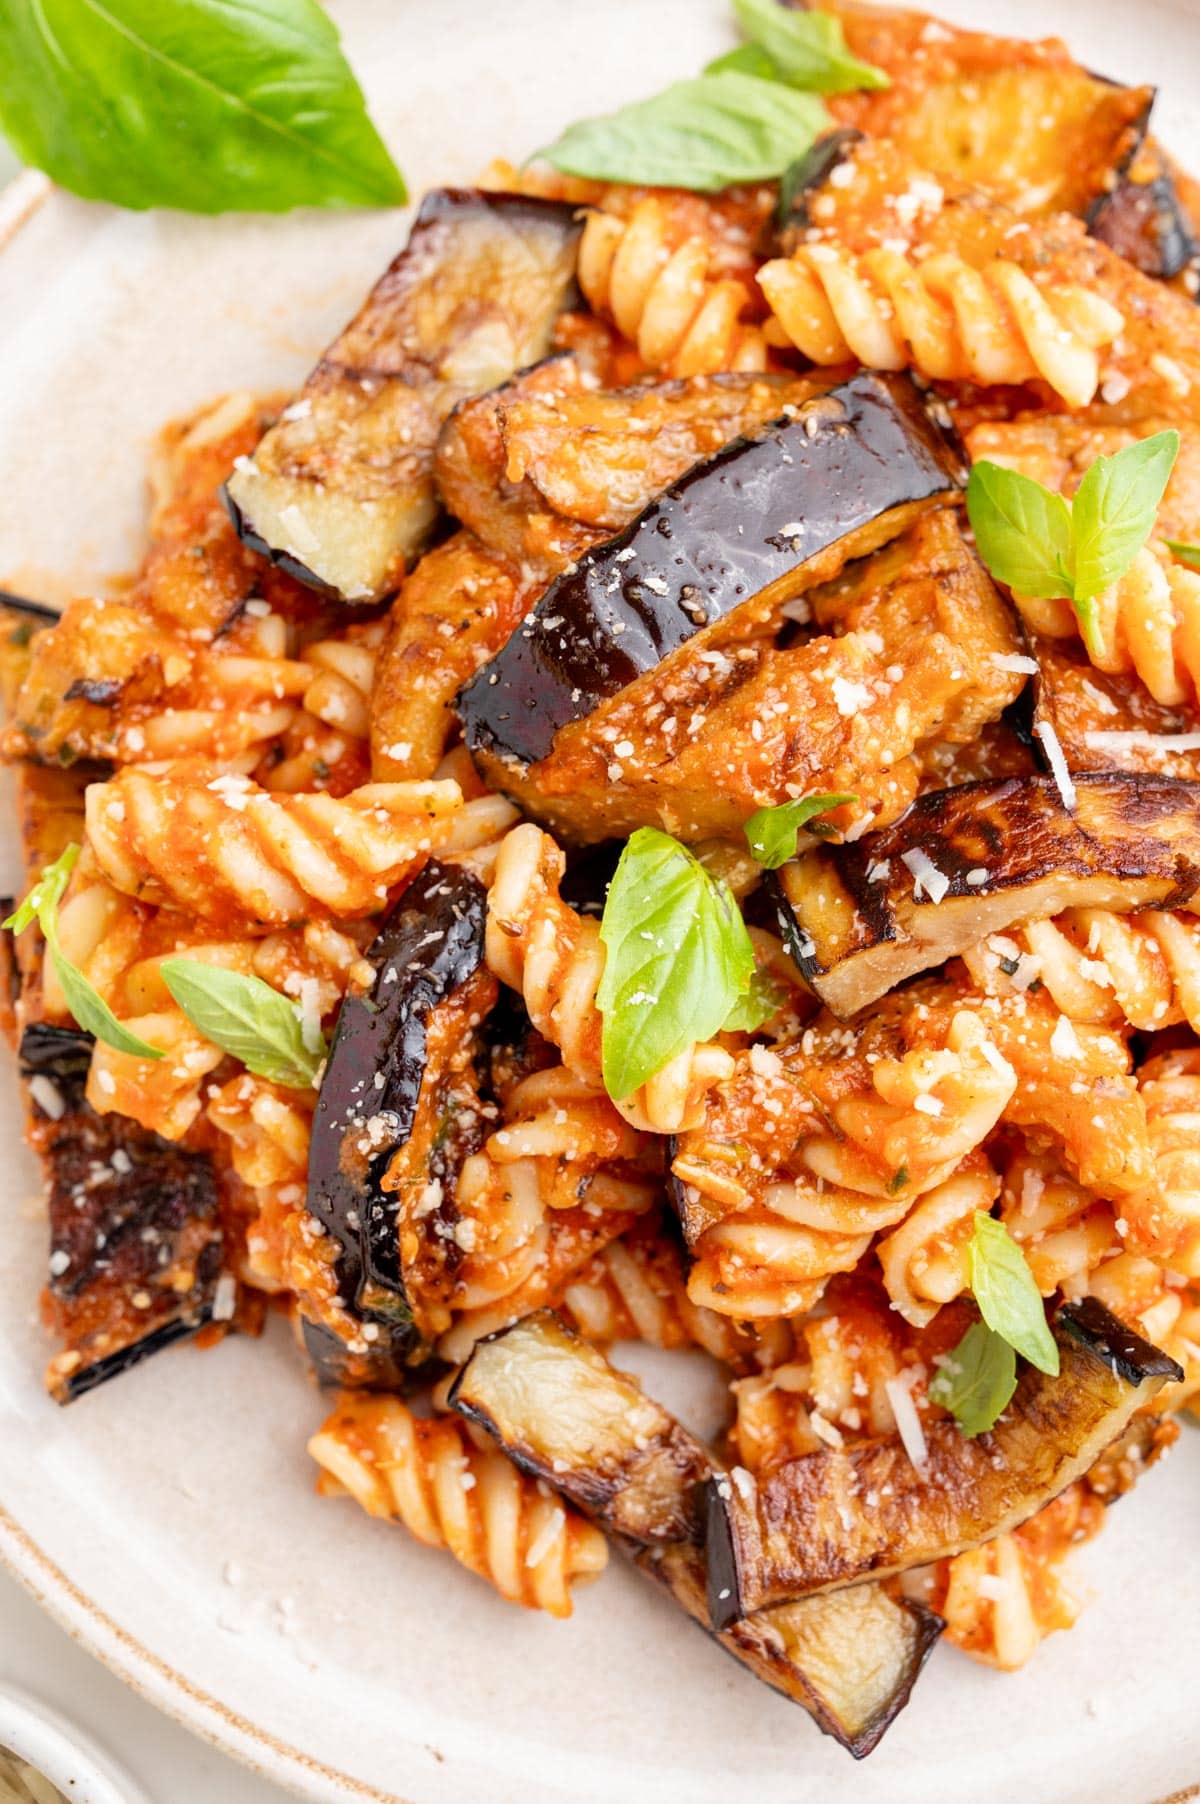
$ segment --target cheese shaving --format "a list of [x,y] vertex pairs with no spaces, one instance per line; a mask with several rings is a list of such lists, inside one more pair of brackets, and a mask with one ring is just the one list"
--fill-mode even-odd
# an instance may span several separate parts
[[1070,812],[1074,811],[1076,804],[1076,791],[1056,731],[1049,722],[1040,722],[1034,725],[1033,732],[1041,741],[1050,764],[1051,774],[1060,794],[1065,808]]
[[934,905],[940,904],[950,887],[950,879],[940,871],[926,853],[917,847],[901,853],[902,860],[914,878],[914,899],[924,890]]

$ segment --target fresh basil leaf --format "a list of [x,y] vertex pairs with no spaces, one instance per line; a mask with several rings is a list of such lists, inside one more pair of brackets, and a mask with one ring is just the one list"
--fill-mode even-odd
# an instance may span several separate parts
[[1024,1255],[1003,1224],[983,1211],[977,1211],[969,1253],[971,1287],[985,1324],[1040,1370],[1053,1376],[1059,1373],[1059,1352],[1046,1321],[1042,1299]]
[[953,1351],[939,1368],[929,1387],[929,1398],[953,1414],[964,1434],[972,1438],[992,1428],[1014,1393],[1017,1381],[1015,1353],[1008,1342],[982,1321],[971,1326]]
[[224,1051],[241,1061],[251,1073],[290,1087],[307,1088],[313,1084],[327,1049],[323,1039],[318,1049],[310,1049],[304,1042],[299,1006],[259,978],[182,956],[163,960],[158,969],[171,996],[202,1035]]
[[796,855],[799,832],[810,821],[834,808],[858,800],[855,795],[843,793],[813,795],[757,810],[744,825],[745,836],[753,857],[764,868],[775,869]]
[[603,1016],[602,1062],[605,1085],[613,1099],[623,1100],[688,1046],[709,1039],[722,1028],[736,1002],[749,987],[755,966],[751,940],[728,886],[715,880],[681,844],[656,828],[639,828],[626,843],[609,888],[599,932],[607,954],[597,1000]]
[[967,510],[979,554],[992,576],[1025,597],[1041,599],[1074,599],[1071,574],[1072,542],[1071,507],[1065,499],[1029,477],[987,460],[980,460],[971,470],[967,491]]
[[731,70],[675,83],[655,96],[601,117],[572,124],[542,155],[562,171],[584,178],[713,192],[734,184],[775,178],[829,126],[831,117],[819,99],[776,82]]
[[723,1024],[723,1031],[753,1033],[776,1013],[786,999],[786,989],[768,972],[758,969],[751,979],[749,987],[735,1002]]
[[56,860],[44,869],[27,895],[8,918],[1,924],[3,929],[18,935],[44,914],[51,922],[55,920],[57,908],[80,855],[81,848],[76,842],[67,846]]
[[109,0],[7,0],[0,8],[0,125],[19,155],[77,194],[133,208],[164,206],[205,214],[237,209],[276,212],[298,206],[397,206],[407,198],[403,181],[367,115],[363,95],[339,47],[338,30],[316,0]]
[[78,1025],[99,1040],[126,1054],[153,1060],[162,1058],[164,1053],[125,1028],[82,972],[63,954],[58,939],[57,910],[80,854],[79,844],[68,845],[53,864],[45,868],[27,896],[1,926],[19,935],[36,919],[42,931],[68,1009]]
[[709,62],[702,71],[705,76],[728,72],[743,73],[763,80],[778,81],[783,80],[782,73],[772,57],[759,44],[747,43],[728,51]]
[[1181,561],[1194,566],[1200,569],[1200,545],[1172,539],[1165,539],[1166,543],[1173,556]]
[[858,89],[881,89],[891,85],[886,72],[853,56],[847,47],[842,20],[827,12],[787,9],[776,0],[732,0],[737,23],[752,42],[767,51],[780,70],[782,78],[796,87],[826,94],[835,94]]
[[1172,428],[1137,442],[1108,457],[1100,456],[1090,465],[1075,494],[1071,510],[1073,545],[1073,600],[1086,604],[1125,574],[1154,528],[1157,512],[1179,451],[1180,435]]

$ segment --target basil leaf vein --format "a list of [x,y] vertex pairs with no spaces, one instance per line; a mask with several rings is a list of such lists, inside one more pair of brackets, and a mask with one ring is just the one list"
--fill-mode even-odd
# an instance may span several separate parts
[[162,1059],[164,1053],[126,1028],[86,977],[62,952],[58,937],[57,910],[81,852],[78,844],[68,845],[53,864],[45,868],[27,896],[1,925],[18,936],[37,920],[69,1011],[79,1027],[119,1052],[152,1060]]
[[311,1048],[305,1043],[299,1006],[259,978],[182,956],[163,960],[158,968],[170,995],[201,1034],[256,1075],[292,1088],[307,1088],[314,1083],[327,1049],[323,1036],[319,1047]]
[[753,949],[738,907],[727,886],[712,877],[685,847],[657,828],[640,828],[633,834],[621,855],[608,892],[599,932],[607,955],[597,999],[603,1018],[602,1065],[606,1089],[616,1101],[627,1097],[688,1046],[708,1040],[722,1028],[739,998],[748,990],[755,969]]
[[763,868],[775,869],[796,855],[799,831],[815,818],[839,806],[856,801],[858,796],[846,793],[829,793],[808,796],[758,810],[745,824],[744,833],[752,855]]
[[1022,1251],[1001,1222],[982,1211],[977,1211],[969,1249],[970,1285],[985,1323],[1017,1352],[1042,1371],[1054,1377],[1059,1373],[1059,1353],[1045,1316],[1042,1298]]
[[855,57],[847,47],[842,20],[827,12],[790,10],[774,0],[732,0],[737,22],[751,42],[766,51],[776,64],[783,79],[802,89],[831,94],[854,90],[887,88],[891,82],[884,71]]
[[337,29],[317,0],[255,0],[252,6],[222,0],[10,0],[0,8],[0,124],[19,155],[77,194],[137,209],[160,205],[202,213],[236,210],[280,211],[297,206],[398,205],[407,198],[403,181],[367,114],[363,94],[341,50]]
[[971,1326],[953,1351],[939,1368],[929,1387],[930,1398],[953,1414],[964,1434],[972,1438],[992,1428],[1014,1393],[1017,1381],[1016,1357],[1011,1345],[983,1321]]
[[832,123],[820,99],[774,81],[729,69],[674,83],[657,95],[604,116],[576,122],[540,154],[565,173],[584,178],[713,192],[737,183],[775,178]]

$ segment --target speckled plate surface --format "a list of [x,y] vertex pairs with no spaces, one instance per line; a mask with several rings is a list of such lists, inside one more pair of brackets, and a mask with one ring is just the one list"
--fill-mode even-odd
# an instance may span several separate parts
[[[626,1800],[703,1804],[750,1794],[762,1804],[921,1804],[956,1796],[993,1804],[1018,1796],[1062,1804],[1151,1804],[1200,1781],[1200,1433],[1187,1431],[1176,1454],[1122,1505],[1078,1566],[1095,1599],[1076,1632],[1051,1640],[1023,1674],[1005,1679],[939,1650],[905,1714],[866,1766],[856,1767],[797,1711],[752,1682],[617,1563],[563,1625],[510,1609],[456,1567],[346,1505],[316,1499],[303,1443],[323,1413],[286,1336],[166,1354],[63,1413],[44,1398],[39,1377],[49,1349],[34,1314],[46,1239],[34,1163],[20,1147],[15,1073],[6,1057],[0,1075],[3,1234],[0,1256],[0,1555],[90,1649],[161,1706],[309,1799],[451,1804]],[[228,386],[284,384],[298,377],[404,236],[405,219],[380,214],[211,221],[115,214],[26,184],[8,207],[24,217],[0,256],[0,580],[55,599],[130,563],[136,549],[145,444],[159,422]],[[724,0],[340,0],[332,7],[413,190],[469,178],[495,153],[519,158],[573,116],[603,109],[693,70],[729,41]],[[1200,6],[1098,0],[1008,0],[1002,26],[1015,32],[1064,31],[1090,67],[1164,86],[1159,127],[1173,148],[1200,166]],[[968,22],[997,24],[997,9],[959,1],[947,11]]]

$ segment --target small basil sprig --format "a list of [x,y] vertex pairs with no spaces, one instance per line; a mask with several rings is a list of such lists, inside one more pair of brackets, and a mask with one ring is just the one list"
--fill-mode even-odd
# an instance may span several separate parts
[[233,210],[281,211],[298,206],[389,206],[405,202],[405,184],[366,113],[364,98],[340,48],[337,29],[318,0],[254,0],[253,5],[219,0],[127,0],[103,7],[94,0],[6,0],[0,7],[0,125],[19,155],[77,194],[137,209],[161,205],[205,214]]
[[606,897],[600,932],[607,956],[597,999],[603,1018],[602,1063],[605,1086],[613,1099],[623,1100],[687,1047],[709,1039],[723,1027],[740,998],[748,991],[755,969],[752,943],[729,887],[712,877],[686,848],[658,828],[640,828],[633,834],[621,855]]
[[953,1414],[964,1434],[972,1438],[990,1429],[1010,1400],[1016,1388],[1016,1356],[1010,1344],[983,1321],[971,1326],[930,1382],[929,1393],[932,1400]]
[[1029,477],[984,459],[972,468],[967,493],[967,509],[979,553],[992,575],[1020,594],[1036,599],[1064,599],[1072,602],[1089,652],[1097,651],[1095,598],[1126,573],[1153,529],[1156,515],[1179,450],[1180,436],[1172,428],[1093,461],[1070,502]]
[[565,173],[590,179],[714,192],[737,183],[773,179],[810,146],[832,121],[820,98],[739,70],[726,70],[675,83],[652,98],[626,106],[611,114],[575,123],[540,154]]
[[1200,545],[1167,538],[1165,542],[1174,557],[1183,562],[1200,569]]
[[[744,831],[752,856],[764,868],[775,869],[796,855],[799,832],[815,818],[837,807],[858,800],[856,795],[844,793],[833,793],[808,796],[758,810],[746,823]],[[828,828],[813,827],[813,831],[821,836],[828,832]]]
[[1043,1372],[1055,1377],[1059,1371],[1059,1352],[1045,1317],[1043,1301],[1024,1255],[1004,1224],[982,1211],[976,1212],[969,1252],[970,1286],[985,1323],[1016,1351]]
[[306,1044],[299,1006],[259,978],[182,956],[163,959],[158,968],[170,995],[204,1037],[239,1061],[252,1073],[285,1086],[303,1088],[313,1086],[328,1049],[322,1034],[315,1045]]
[[118,1051],[154,1061],[164,1057],[162,1052],[125,1028],[82,972],[63,954],[58,939],[57,910],[80,854],[80,845],[71,844],[45,869],[27,896],[1,926],[19,935],[36,920],[44,937],[51,961],[70,1013],[80,1028]]
[[858,89],[880,89],[891,85],[885,72],[853,56],[847,47],[842,20],[824,11],[798,11],[781,5],[778,0],[732,0],[736,20],[753,45],[768,54],[777,71],[777,78],[803,89],[830,95]]

